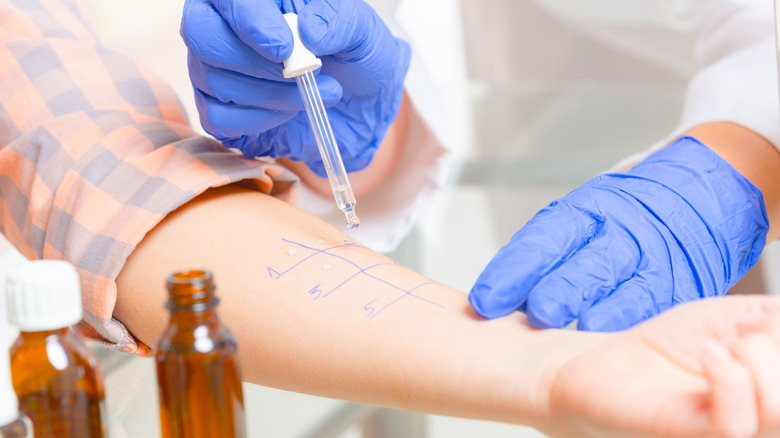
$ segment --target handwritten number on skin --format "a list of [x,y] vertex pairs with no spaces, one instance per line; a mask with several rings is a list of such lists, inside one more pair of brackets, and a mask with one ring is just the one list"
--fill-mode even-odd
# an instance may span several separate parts
[[377,301],[377,299],[375,299],[371,301],[364,306],[364,310],[366,311],[366,315],[367,317],[371,317],[375,311],[375,309],[372,305],[373,303]]
[[348,256],[332,252],[339,248],[366,248],[355,241],[344,239],[340,245],[324,248],[317,248],[287,239],[281,239],[285,243],[294,245],[294,248],[306,250],[310,253],[280,272],[273,268],[267,266],[267,271],[271,279],[279,280],[300,266],[314,257],[326,256],[335,261],[341,261],[356,268],[356,271],[335,286],[328,286],[328,293],[323,292],[321,283],[309,289],[308,294],[312,301],[325,298],[348,283],[359,277],[372,281],[380,286],[386,286],[400,295],[388,303],[383,305],[377,297],[363,306],[365,316],[372,319],[378,316],[386,310],[404,299],[414,299],[441,308],[445,306],[413,293],[417,289],[435,283],[429,282],[419,284],[411,289],[407,289],[382,276],[373,272],[378,267],[393,265],[400,266],[397,261],[379,263],[369,266],[362,266]]
[[312,298],[312,300],[317,300],[322,294],[322,292],[320,288],[321,284],[318,284],[312,288],[308,293]]

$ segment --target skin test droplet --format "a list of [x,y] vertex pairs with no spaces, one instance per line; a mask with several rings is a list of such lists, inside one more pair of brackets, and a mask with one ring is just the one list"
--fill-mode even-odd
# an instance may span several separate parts
[[322,270],[328,271],[332,269],[334,267],[330,264],[324,264],[322,268],[324,269]]
[[325,240],[320,238],[321,239],[317,239],[316,242],[319,244],[324,244],[326,241]]
[[298,249],[294,248],[289,248],[287,252],[290,256],[296,255],[298,253]]

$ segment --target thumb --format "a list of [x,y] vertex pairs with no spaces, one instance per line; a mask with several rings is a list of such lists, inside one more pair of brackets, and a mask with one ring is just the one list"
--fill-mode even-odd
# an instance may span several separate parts
[[293,46],[292,34],[282,15],[280,0],[212,0],[212,5],[242,42],[252,48],[267,59],[276,62],[281,62],[289,57],[292,52]]
[[525,304],[531,290],[549,274],[580,250],[603,228],[604,218],[593,213],[563,201],[555,201],[535,215],[530,221],[513,236],[509,243],[499,250],[478,278],[469,295],[469,300],[472,306],[482,317],[493,318],[503,316],[519,308]]
[[299,14],[300,33],[303,44],[310,50],[318,56],[338,54],[342,54],[350,60],[363,57],[375,49],[377,44],[376,40],[380,33],[387,29],[381,19],[369,5],[360,0],[312,0]]

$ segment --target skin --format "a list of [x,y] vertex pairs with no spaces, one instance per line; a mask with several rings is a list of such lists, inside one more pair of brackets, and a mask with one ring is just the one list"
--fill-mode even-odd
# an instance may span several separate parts
[[780,362],[777,342],[780,331],[763,335],[760,343],[743,334],[743,321],[777,317],[777,300],[756,296],[735,296],[700,301],[676,307],[653,319],[574,359],[559,372],[552,390],[552,412],[559,420],[575,430],[563,435],[588,437],[647,436],[679,437],[686,436],[713,436],[734,437],[777,436],[780,384],[775,368]]
[[693,127],[686,134],[697,138],[727,161],[738,171],[747,178],[761,190],[763,194],[769,220],[770,228],[767,237],[768,242],[774,241],[780,237],[780,184],[780,152],[768,140],[756,133],[740,125],[728,122],[714,122]]
[[776,370],[772,368],[771,364],[780,362],[780,355],[776,347],[777,340],[780,335],[780,315],[777,311],[778,303],[774,302],[769,305],[771,312],[763,316],[758,315],[740,320],[737,328],[740,335],[739,339],[733,342],[731,349],[734,356],[747,365],[756,382],[759,389],[757,396],[761,416],[768,425],[773,423],[774,427],[768,427],[759,435],[763,437],[779,436],[780,430],[777,426],[780,415],[779,403],[780,394],[777,390],[779,379]]
[[[625,333],[602,334],[530,329],[521,313],[488,322],[473,315],[463,293],[440,285],[356,244],[343,245],[346,236],[306,213],[267,196],[230,186],[207,191],[164,219],[144,239],[125,264],[117,280],[119,292],[115,315],[142,341],[152,346],[166,324],[164,277],[172,271],[204,267],[213,270],[222,300],[218,312],[238,337],[245,381],[289,390],[429,412],[526,424],[558,436],[713,436],[746,437],[777,432],[779,405],[773,394],[780,394],[777,379],[768,370],[778,370],[780,333],[769,322],[746,330],[744,320],[775,321],[779,313],[769,297],[735,297],[683,305]],[[765,191],[773,238],[777,237],[777,151],[768,149],[766,140],[735,125],[716,123],[692,131]],[[374,169],[385,169],[368,179],[376,182],[392,174],[392,160],[377,159]],[[313,250],[339,246],[326,255],[321,253],[302,262]],[[126,102],[109,100],[105,108],[127,107]],[[27,120],[31,129],[50,120]],[[356,276],[356,265],[369,270]],[[34,31],[25,37],[40,38]]]
[[[117,281],[120,290],[115,315],[140,340],[152,346],[166,324],[164,278],[171,271],[206,267],[214,272],[221,301],[218,313],[239,340],[243,377],[246,381],[293,391],[426,412],[530,425],[556,436],[658,436],[753,436],[761,428],[775,427],[777,420],[762,414],[778,407],[758,395],[780,389],[757,376],[759,366],[777,369],[776,358],[733,356],[723,345],[738,337],[737,319],[765,314],[770,297],[735,297],[684,305],[628,332],[613,334],[531,329],[520,312],[491,322],[475,316],[463,293],[434,282],[357,244],[344,244],[346,236],[316,218],[271,197],[231,186],[210,190],[172,214],[148,234],[130,258]],[[327,255],[306,248],[336,248]],[[364,268],[382,264],[356,275],[356,264]],[[780,338],[770,337],[774,351]]]

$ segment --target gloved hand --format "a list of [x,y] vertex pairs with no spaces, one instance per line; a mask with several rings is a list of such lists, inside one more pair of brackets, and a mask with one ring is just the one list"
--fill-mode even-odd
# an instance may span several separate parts
[[229,147],[238,148],[248,157],[264,156],[283,157],[304,162],[321,177],[327,176],[294,78],[284,79],[282,62],[290,56],[293,46],[292,33],[281,15],[288,12],[297,12],[302,43],[324,63],[317,80],[338,144],[347,171],[360,170],[368,165],[399,110],[403,92],[403,81],[410,62],[410,48],[405,42],[394,37],[373,9],[361,0],[186,0],[180,32],[189,50],[188,64],[202,125],[206,131]]
[[532,325],[541,328],[564,327],[577,318],[580,330],[611,331],[627,328],[676,304],[701,298],[722,295],[756,263],[765,243],[768,224],[762,193],[720,156],[693,138],[686,137],[655,153],[627,172],[601,175],[541,210],[498,252],[478,279],[468,298],[477,313],[489,318],[503,316],[517,309],[526,312]]

